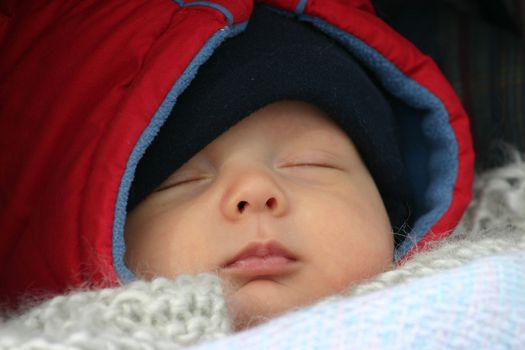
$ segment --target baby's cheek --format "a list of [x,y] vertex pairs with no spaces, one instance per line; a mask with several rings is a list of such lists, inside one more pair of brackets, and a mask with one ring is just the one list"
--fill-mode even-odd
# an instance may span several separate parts
[[126,237],[126,250],[124,260],[126,265],[138,278],[145,279],[151,279],[157,276],[171,277],[171,269],[173,256],[172,252],[173,242],[170,230],[165,228],[163,224],[151,223],[148,225],[142,225],[140,230],[131,231],[131,227]]
[[370,237],[355,235],[346,239],[334,240],[331,251],[323,256],[318,257],[312,266],[312,273],[306,275],[305,278],[318,295],[324,296],[337,293],[343,292],[353,285],[362,281],[373,277],[390,269],[392,265],[393,247],[393,243],[390,243],[390,238],[378,240],[370,239]]

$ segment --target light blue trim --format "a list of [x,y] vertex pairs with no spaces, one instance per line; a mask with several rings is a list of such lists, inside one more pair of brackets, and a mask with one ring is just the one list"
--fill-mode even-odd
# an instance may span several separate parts
[[300,0],[297,5],[295,9],[295,13],[298,15],[302,15],[306,6],[308,2],[308,0]]
[[199,68],[203,63],[207,61],[217,47],[226,39],[234,36],[243,31],[246,27],[248,22],[244,22],[239,24],[222,28],[213,35],[201,49],[184,72],[175,83],[137,142],[128,160],[124,174],[122,178],[117,197],[113,227],[113,263],[118,277],[124,284],[135,280],[135,275],[124,265],[125,244],[123,234],[126,217],[126,209],[129,191],[133,180],[136,167],[139,161],[168,117],[175,104],[178,97],[187,87],[196,75]]
[[452,194],[458,171],[458,147],[455,135],[448,120],[448,113],[442,102],[426,88],[407,76],[385,57],[358,38],[318,18],[305,15],[299,15],[298,19],[312,24],[329,36],[335,39],[345,47],[377,76],[384,88],[412,108],[421,111],[423,115],[421,125],[421,131],[427,141],[430,152],[429,164],[426,173],[430,175],[429,185],[424,195],[424,213],[416,220],[409,235],[405,240],[396,250],[394,259],[397,260],[406,254],[431,228],[443,215],[448,209],[452,200]]
[[208,1],[194,1],[190,3],[185,3],[184,0],[175,0],[175,1],[179,6],[184,7],[203,6],[212,8],[219,11],[220,12],[224,15],[227,20],[229,26],[232,26],[234,22],[234,18],[232,14],[228,9],[221,5]]

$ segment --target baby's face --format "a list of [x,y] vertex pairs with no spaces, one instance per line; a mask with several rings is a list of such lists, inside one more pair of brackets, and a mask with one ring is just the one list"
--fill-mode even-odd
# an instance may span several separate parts
[[169,177],[159,188],[136,207],[129,215],[125,227],[126,250],[125,260],[130,269],[143,279],[158,276],[174,277],[183,273],[216,272],[223,281],[230,308],[238,329],[257,323],[263,318],[275,316],[291,308],[308,304],[322,297],[342,291],[352,283],[389,269],[393,258],[393,235],[385,208],[372,178],[346,134],[319,109],[303,102],[281,101],[267,106],[254,113],[217,138]]

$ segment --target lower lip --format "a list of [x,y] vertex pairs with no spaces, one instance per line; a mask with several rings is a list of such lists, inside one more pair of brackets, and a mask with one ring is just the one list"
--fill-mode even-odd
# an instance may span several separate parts
[[297,261],[283,256],[269,256],[265,257],[251,257],[239,260],[227,266],[226,268],[230,273],[248,276],[277,275],[279,275],[288,273],[295,268]]

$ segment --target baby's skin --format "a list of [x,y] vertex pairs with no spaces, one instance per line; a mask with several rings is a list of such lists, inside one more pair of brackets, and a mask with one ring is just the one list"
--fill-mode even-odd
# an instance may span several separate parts
[[388,216],[374,181],[348,136],[322,111],[313,105],[297,101],[280,101],[268,105],[247,117],[217,138],[178,169],[128,215],[125,229],[126,251],[125,260],[127,265],[139,278],[150,279],[156,276],[173,277],[185,273],[215,272],[224,282],[225,291],[236,329],[242,329],[296,307],[307,305],[323,297],[340,292],[353,283],[368,278],[391,268],[393,256],[393,235]]

